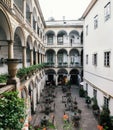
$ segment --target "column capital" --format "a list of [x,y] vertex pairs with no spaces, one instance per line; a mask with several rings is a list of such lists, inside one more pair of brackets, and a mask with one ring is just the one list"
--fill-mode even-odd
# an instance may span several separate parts
[[24,49],[28,48],[26,46],[22,46],[23,50]]
[[14,40],[5,40],[9,43],[7,44],[14,44]]

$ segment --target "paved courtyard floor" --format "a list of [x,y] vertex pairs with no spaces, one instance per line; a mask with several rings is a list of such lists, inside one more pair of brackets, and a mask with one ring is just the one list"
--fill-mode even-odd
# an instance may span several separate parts
[[[76,100],[78,104],[77,103],[78,108],[82,110],[80,122],[80,124],[78,128],[72,128],[72,130],[93,130],[97,130],[97,123],[98,125],[97,121],[94,116],[92,112],[91,106],[90,108],[88,108],[84,98],[79,97],[79,89],[78,87],[73,85],[71,88],[72,97],[74,97],[72,98],[76,97]],[[62,118],[65,110],[65,106],[63,102],[62,104],[62,97],[63,95],[61,87],[60,86],[56,88],[57,95],[55,99],[55,113],[54,111],[55,118],[55,122],[57,129],[58,130],[64,130],[63,127],[64,125],[63,120]],[[31,125],[32,124],[34,126],[36,126],[39,122],[39,121],[43,115],[43,114],[39,112],[39,106],[38,104],[36,112],[32,117]],[[68,129],[65,130],[71,130],[69,127]]]

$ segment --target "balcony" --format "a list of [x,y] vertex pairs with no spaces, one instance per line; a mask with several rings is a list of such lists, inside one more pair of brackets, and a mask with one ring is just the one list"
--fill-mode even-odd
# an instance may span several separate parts
[[46,68],[52,67],[55,67],[55,64],[52,62],[49,62],[45,63],[45,65]]
[[59,62],[58,65],[58,67],[62,67],[60,68],[64,67],[68,67],[68,66],[67,62]]
[[81,67],[81,66],[79,62],[71,62],[70,65],[70,67]]

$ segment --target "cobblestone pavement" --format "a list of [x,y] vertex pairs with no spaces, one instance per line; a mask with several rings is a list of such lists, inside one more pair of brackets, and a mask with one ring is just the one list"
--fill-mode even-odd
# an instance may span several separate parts
[[[97,121],[94,116],[92,112],[92,109],[87,107],[86,102],[85,104],[85,99],[80,97],[79,98],[78,92],[79,88],[76,86],[72,86],[71,90],[73,99],[75,96],[76,98],[76,100],[78,104],[78,106],[77,104],[78,108],[82,110],[80,122],[80,124],[79,128],[72,128],[72,130],[97,130],[97,123],[98,125]],[[57,130],[63,130],[63,126],[64,124],[62,119],[64,111],[65,111],[65,107],[63,102],[62,104],[62,98],[63,94],[61,90],[61,87],[60,86],[56,88],[57,93],[57,97],[55,99],[55,105],[56,103],[54,115],[55,115],[55,121],[57,128]],[[37,109],[36,114],[33,115],[31,124],[34,126],[36,126],[41,118],[43,114],[39,112],[39,106],[37,106]],[[70,127],[69,129],[65,129],[67,130],[71,130]]]

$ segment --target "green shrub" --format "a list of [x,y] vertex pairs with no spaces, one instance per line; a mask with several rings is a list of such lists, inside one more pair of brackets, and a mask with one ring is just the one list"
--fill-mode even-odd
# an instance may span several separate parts
[[8,78],[8,74],[4,74],[0,75],[0,83],[6,83]]
[[25,118],[25,111],[24,100],[19,98],[18,96],[18,92],[6,92],[4,93],[2,98],[0,98],[0,129],[7,130],[7,129],[12,130],[20,130],[23,126],[23,125]]

